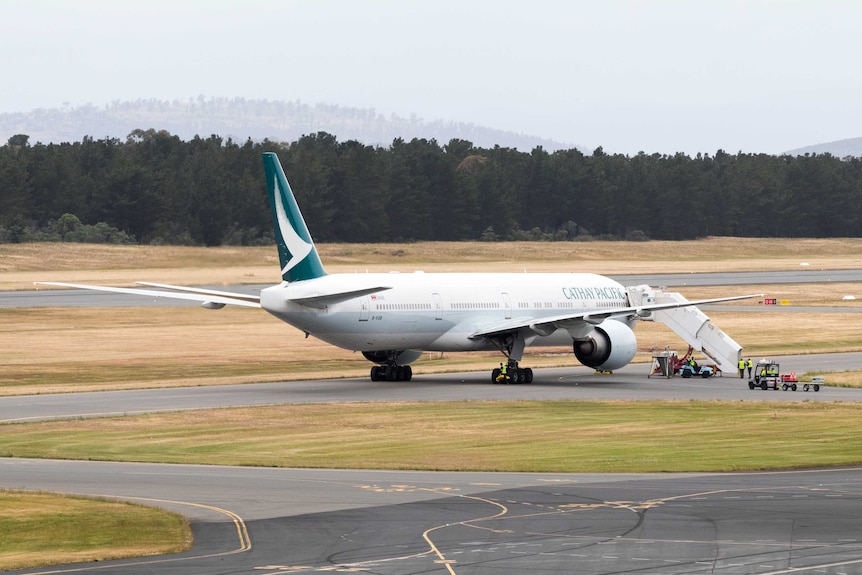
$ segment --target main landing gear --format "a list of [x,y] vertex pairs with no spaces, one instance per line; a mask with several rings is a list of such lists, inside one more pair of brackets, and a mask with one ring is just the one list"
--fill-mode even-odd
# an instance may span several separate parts
[[506,373],[502,375],[502,368],[493,368],[491,377],[492,383],[497,384],[528,384],[533,382],[533,372],[531,368],[520,368],[518,362],[522,358],[526,343],[523,335],[520,331],[496,338],[492,339],[493,343],[507,356]]
[[533,372],[531,368],[522,368],[518,367],[518,362],[510,359],[507,364],[507,373],[504,375],[501,374],[501,368],[496,368],[492,370],[491,378],[493,384],[528,384],[533,382]]
[[371,368],[370,376],[372,381],[410,381],[412,378],[412,369],[410,365],[402,366],[392,364],[388,365],[376,365]]
[[373,351],[363,351],[362,354],[366,359],[378,365],[371,368],[370,377],[372,381],[410,381],[412,378],[412,369],[408,364],[420,357],[421,353],[414,350],[377,350]]

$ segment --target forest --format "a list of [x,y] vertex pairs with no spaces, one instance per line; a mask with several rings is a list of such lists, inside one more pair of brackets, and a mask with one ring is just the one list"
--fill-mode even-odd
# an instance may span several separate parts
[[261,154],[267,151],[277,152],[314,238],[321,242],[499,241],[518,240],[574,241],[605,240],[686,240],[709,236],[762,237],[859,237],[862,233],[862,159],[821,154],[790,156],[717,152],[693,157],[683,154],[608,155],[600,148],[587,155],[575,149],[548,153],[539,146],[528,153],[505,147],[480,148],[465,140],[453,139],[443,145],[432,139],[395,140],[388,147],[367,145],[319,131],[288,143],[249,140],[240,143],[214,135],[185,141],[165,131],[138,129],[125,139],[84,137],[81,142],[31,144],[26,133],[13,136],[0,149],[0,242],[63,241],[198,245],[261,245],[273,243],[271,215],[267,204]]

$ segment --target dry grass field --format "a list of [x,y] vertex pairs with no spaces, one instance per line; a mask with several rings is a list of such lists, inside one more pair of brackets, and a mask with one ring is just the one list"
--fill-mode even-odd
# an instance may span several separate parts
[[[407,244],[324,244],[317,247],[328,272],[352,273],[425,270],[431,272],[497,271],[627,273],[684,273],[799,269],[804,262],[806,269],[854,269],[862,267],[862,239],[823,240],[817,239],[793,239],[709,238],[704,240],[681,242],[560,242],[464,243],[426,242]],[[34,281],[107,282],[112,285],[129,284],[144,279],[161,282],[194,285],[204,284],[273,283],[278,281],[275,247],[231,247],[205,248],[174,246],[122,246],[75,244],[0,244],[0,290],[32,289]]]
[[[269,381],[316,376],[366,376],[370,365],[361,355],[331,347],[301,333],[261,311],[228,307],[217,312],[198,308],[42,308],[0,309],[0,395]],[[329,272],[402,271],[586,271],[614,273],[738,271],[797,269],[849,269],[862,266],[862,240],[759,240],[732,238],[712,238],[694,242],[440,243],[354,245],[346,244],[318,246]],[[34,289],[33,282],[54,280],[126,286],[144,280],[185,285],[255,283],[278,282],[275,248],[200,248],[165,246],[116,246],[69,244],[0,245],[0,290]],[[754,356],[780,354],[862,350],[862,314],[768,311],[753,299],[744,303],[752,312],[709,310],[712,320]],[[691,299],[743,293],[764,293],[799,306],[859,307],[862,303],[862,284],[822,284],[678,289]],[[498,353],[429,354],[414,366],[417,373],[487,368],[501,359]],[[664,326],[643,322],[637,327],[640,361],[647,361],[651,350],[667,347],[684,352],[685,344]],[[529,349],[527,362],[533,367],[577,365],[569,349]],[[855,295],[856,301],[843,301],[843,295]]]

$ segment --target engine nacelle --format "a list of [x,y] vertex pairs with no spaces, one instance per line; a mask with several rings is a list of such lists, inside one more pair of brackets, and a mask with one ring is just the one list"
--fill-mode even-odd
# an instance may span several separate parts
[[398,365],[408,365],[419,359],[422,355],[422,351],[410,350],[380,350],[378,351],[363,351],[362,353],[365,358],[370,361],[381,365],[394,363]]
[[631,328],[627,325],[621,322],[613,320],[606,320],[599,325],[583,340],[574,340],[573,345],[574,355],[581,363],[596,370],[611,371],[629,364],[636,354],[637,348],[636,338]]

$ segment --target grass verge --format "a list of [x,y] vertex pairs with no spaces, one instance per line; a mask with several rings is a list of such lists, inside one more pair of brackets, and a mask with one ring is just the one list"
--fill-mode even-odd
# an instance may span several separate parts
[[97,561],[180,552],[190,548],[193,539],[187,520],[177,514],[145,506],[109,500],[18,491],[0,490],[0,567],[0,571],[76,562]]
[[487,401],[380,404],[301,405],[222,409],[103,419],[5,425],[0,436],[0,454],[7,456],[256,466],[400,469],[562,472],[648,472],[727,471],[854,465],[862,463],[862,405],[810,403],[672,402]]

